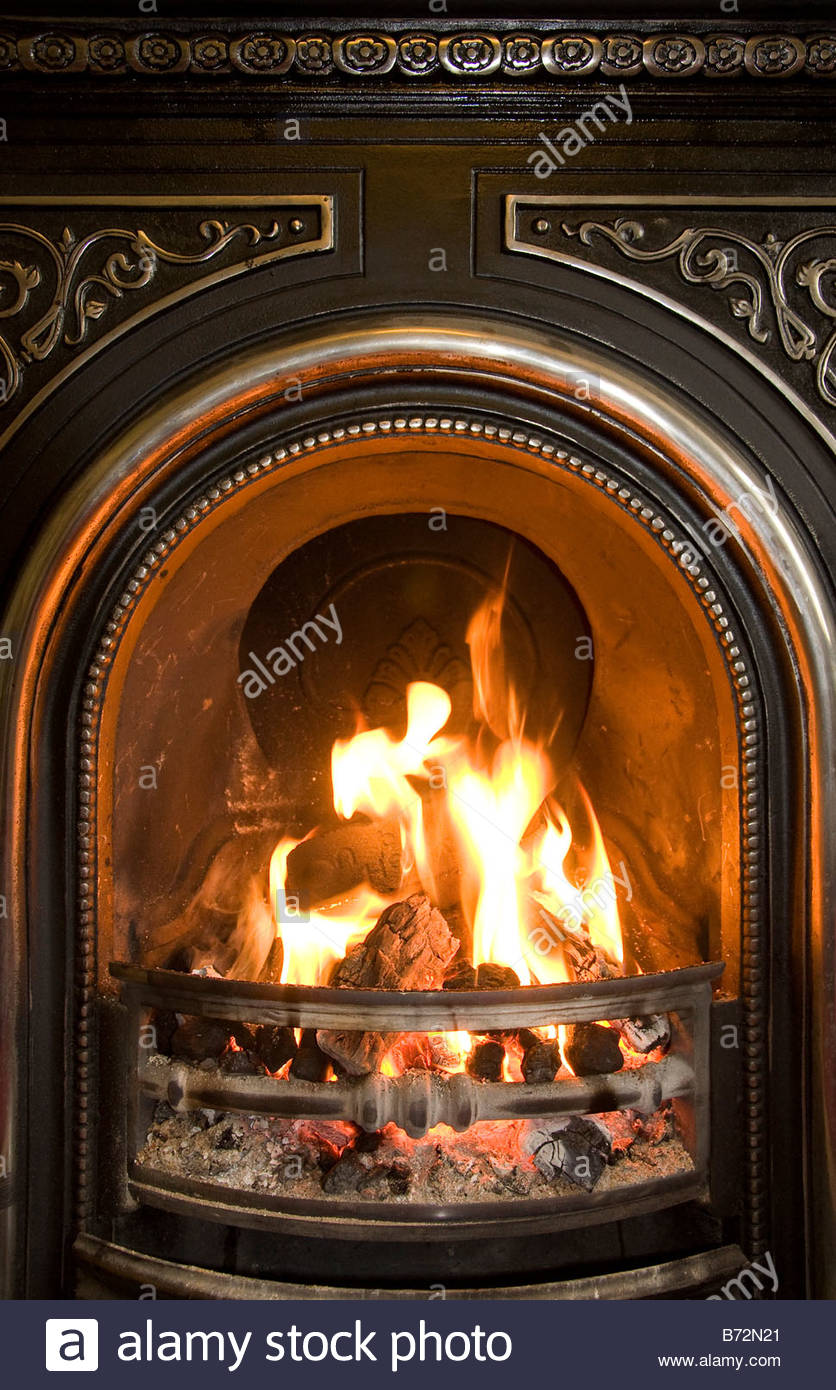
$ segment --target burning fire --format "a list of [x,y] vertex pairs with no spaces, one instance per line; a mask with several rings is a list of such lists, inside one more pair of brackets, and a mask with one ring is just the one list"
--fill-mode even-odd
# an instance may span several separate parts
[[[568,936],[579,931],[614,962],[623,963],[623,943],[613,878],[600,827],[585,789],[577,784],[578,811],[575,828],[553,795],[554,775],[547,747],[526,739],[524,703],[508,677],[501,644],[502,592],[490,595],[475,613],[467,633],[474,681],[474,713],[480,729],[476,741],[443,733],[452,711],[449,695],[434,684],[418,681],[407,687],[407,733],[398,741],[382,728],[363,729],[352,738],[334,743],[331,766],[334,809],[345,822],[358,813],[371,818],[398,817],[402,850],[402,884],[419,885],[432,901],[438,901],[434,855],[440,824],[448,829],[459,849],[461,904],[474,967],[486,961],[513,968],[522,984],[559,982],[575,978],[563,950]],[[289,911],[287,896],[288,858],[299,841],[284,838],[276,847],[270,863],[270,893],[283,950],[282,983],[326,984],[334,965],[373,927],[381,911],[398,898],[382,898],[366,885],[348,900],[304,914]],[[452,1050],[464,1057],[470,1045],[469,1036],[447,1035]]]
[[478,771],[465,758],[456,758],[449,780],[451,817],[458,828],[471,866],[475,868],[479,891],[473,916],[473,963],[492,962],[512,965],[523,984],[531,983],[527,933],[524,926],[525,858],[520,842],[548,789],[548,765],[544,755],[528,745],[509,740],[500,745],[487,772]]

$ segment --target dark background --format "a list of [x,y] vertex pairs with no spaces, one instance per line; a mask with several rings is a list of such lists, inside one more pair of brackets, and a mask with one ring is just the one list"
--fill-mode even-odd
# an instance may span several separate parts
[[676,0],[653,0],[653,4],[632,0],[609,0],[595,5],[573,0],[558,5],[552,0],[524,0],[520,3],[492,3],[488,0],[447,0],[447,12],[432,11],[428,3],[407,3],[403,0],[369,0],[359,5],[343,0],[325,0],[321,5],[310,0],[260,0],[260,4],[245,0],[157,0],[157,12],[142,12],[137,1],[90,0],[83,4],[55,0],[38,12],[26,3],[3,3],[0,16],[26,18],[38,25],[53,17],[135,19],[160,23],[181,18],[235,22],[254,18],[303,20],[314,23],[340,18],[359,23],[372,19],[425,21],[428,27],[440,20],[506,20],[520,26],[528,19],[639,22],[672,21],[732,25],[770,19],[780,27],[815,20],[822,23],[835,19],[833,0],[758,0],[737,0],[737,12],[722,8],[720,0],[704,5]]

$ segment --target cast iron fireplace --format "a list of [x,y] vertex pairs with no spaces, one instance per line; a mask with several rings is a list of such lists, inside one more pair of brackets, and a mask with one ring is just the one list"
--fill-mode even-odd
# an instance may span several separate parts
[[[223,195],[248,213],[205,224],[210,247],[247,237],[252,255],[133,319],[12,422],[8,448],[65,458],[39,519],[20,529],[28,549],[1,628],[14,642],[3,707],[5,841],[4,1052],[22,1061],[4,1102],[12,1149],[5,1214],[14,1286],[84,1296],[267,1297],[701,1297],[767,1250],[782,1273],[782,1297],[832,1289],[833,964],[832,481],[827,422],[750,352],[675,297],[631,278],[619,258],[673,225],[647,193],[647,227],[611,235],[613,261],[585,265],[572,238],[592,246],[606,212],[588,201],[582,217],[514,171],[480,173],[454,250],[474,263],[434,297],[392,250],[409,208],[363,200],[351,169],[289,172],[276,196]],[[123,238],[114,284],[185,261],[184,236],[152,229]],[[142,365],[127,409],[116,408],[127,354]],[[92,236],[84,196],[59,215]],[[27,227],[10,219],[3,235],[22,256]],[[716,269],[721,234],[708,228],[701,252]],[[381,175],[411,187],[381,144]],[[264,291],[258,311],[240,287],[251,275]]]

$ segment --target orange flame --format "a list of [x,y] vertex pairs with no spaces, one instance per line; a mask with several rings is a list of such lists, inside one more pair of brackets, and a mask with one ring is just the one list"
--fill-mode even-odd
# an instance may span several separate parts
[[519,842],[548,790],[548,761],[532,747],[507,740],[497,749],[490,772],[486,775],[465,763],[449,773],[450,811],[478,877],[477,903],[473,919],[473,963],[492,962],[513,966],[524,985],[532,982],[522,927],[521,872],[525,861]]
[[519,705],[518,695],[508,674],[502,638],[502,626],[508,574],[507,569],[502,589],[489,594],[473,615],[468,626],[466,641],[469,647],[474,690],[473,711],[478,722],[491,730],[500,738],[522,739],[524,714]]

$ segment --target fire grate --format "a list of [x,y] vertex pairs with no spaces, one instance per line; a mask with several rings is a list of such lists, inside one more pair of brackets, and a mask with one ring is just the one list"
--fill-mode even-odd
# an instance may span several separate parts
[[[248,1225],[322,1220],[356,1236],[358,1219],[402,1231],[437,1227],[441,1215],[474,1235],[492,1214],[507,1222],[510,1217],[557,1226],[578,1223],[586,1214],[606,1220],[617,1212],[655,1208],[707,1195],[709,1140],[709,1037],[712,985],[724,970],[722,964],[710,963],[657,974],[509,990],[437,991],[352,990],[254,983],[118,964],[110,965],[127,1010],[128,1182],[132,1197],[144,1203],[182,1210],[201,1208],[204,1216]],[[350,1123],[369,1134],[392,1124],[418,1140],[441,1123],[460,1133],[486,1121],[533,1121],[541,1117],[586,1116],[615,1111],[651,1114],[671,1100],[678,1130],[691,1161],[690,1171],[641,1180],[619,1190],[519,1199],[512,1203],[456,1202],[433,1208],[425,1203],[367,1204],[309,1199],[172,1176],[138,1160],[155,1108],[162,1101],[178,1116],[200,1111]],[[531,1028],[667,1014],[672,1024],[669,1055],[611,1075],[557,1077],[552,1082],[481,1081],[463,1073],[443,1077],[429,1072],[346,1077],[316,1083],[287,1076],[227,1074],[220,1069],[150,1052],[145,1036],[152,1009],[198,1018],[291,1027],[428,1033]]]

